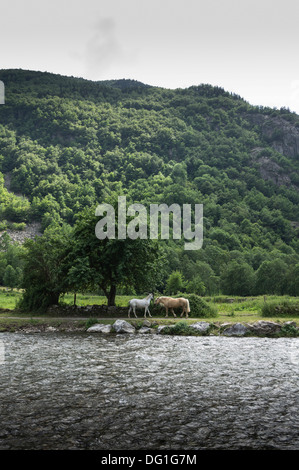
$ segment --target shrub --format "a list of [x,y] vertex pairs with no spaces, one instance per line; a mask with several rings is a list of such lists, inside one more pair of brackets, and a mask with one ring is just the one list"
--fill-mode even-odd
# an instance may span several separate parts
[[218,313],[216,307],[208,303],[203,299],[199,296],[195,294],[189,294],[187,295],[183,295],[189,300],[190,308],[190,316],[195,317],[216,317]]
[[175,325],[170,326],[166,326],[161,332],[162,334],[175,335],[198,335],[198,334],[197,330],[189,326],[185,320],[180,320],[182,321],[178,321]]
[[15,223],[11,223],[9,226],[10,229],[13,230],[17,231],[21,231],[25,230],[26,226],[26,223],[19,223],[13,222]]
[[262,316],[268,317],[283,316],[290,316],[296,315],[294,316],[299,316],[299,302],[291,302],[287,300],[284,300],[279,302],[275,301],[269,302],[265,302],[261,310]]
[[85,323],[85,326],[86,330],[92,326],[98,323],[99,321],[98,319],[94,318],[88,318]]
[[280,331],[280,336],[297,337],[299,336],[299,330],[296,326],[292,325],[283,325],[283,326]]

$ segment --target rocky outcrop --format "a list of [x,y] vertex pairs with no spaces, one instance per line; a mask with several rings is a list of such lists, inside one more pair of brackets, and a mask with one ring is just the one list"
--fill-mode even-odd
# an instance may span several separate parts
[[259,127],[262,136],[268,145],[269,145],[278,152],[283,155],[290,158],[296,158],[299,154],[299,128],[291,122],[281,116],[273,116],[261,114],[254,114],[256,113],[246,115],[246,119]]
[[42,235],[41,230],[41,224],[38,222],[31,222],[33,223],[28,223],[23,230],[19,230],[7,229],[3,231],[0,232],[0,236],[4,233],[6,232],[8,234],[12,241],[21,244],[23,244],[26,239],[33,239],[37,236],[41,236]]
[[283,155],[287,157],[293,158],[299,156],[299,129],[294,125],[290,122],[280,116],[272,117],[265,116],[265,119],[262,125],[262,134],[275,150]]
[[292,184],[290,178],[276,162],[265,156],[263,156],[259,158],[258,157],[257,161],[259,165],[259,170],[261,175],[264,180],[268,180],[272,181],[275,185],[279,186],[284,185],[288,187]]
[[282,167],[278,161],[270,155],[267,148],[271,147],[280,154],[288,158],[294,159],[298,159],[299,155],[299,129],[296,124],[288,120],[286,117],[280,116],[260,114],[253,114],[245,116],[251,123],[259,127],[261,136],[264,141],[264,147],[260,146],[252,149],[251,154],[254,164],[258,165],[260,174],[263,179],[267,181],[271,181],[278,186],[284,185],[295,189],[299,191],[299,187],[291,181],[290,171]]

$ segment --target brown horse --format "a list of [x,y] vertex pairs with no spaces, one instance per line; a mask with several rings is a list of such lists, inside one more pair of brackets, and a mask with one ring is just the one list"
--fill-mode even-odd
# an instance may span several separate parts
[[176,308],[182,307],[183,308],[182,312],[180,316],[182,317],[184,313],[186,314],[186,318],[188,318],[188,314],[190,311],[189,300],[182,297],[178,298],[164,297],[159,297],[155,300],[155,304],[161,304],[165,307],[166,311],[166,315],[164,316],[168,317],[168,309],[170,308],[175,318],[177,314],[175,314],[173,309]]

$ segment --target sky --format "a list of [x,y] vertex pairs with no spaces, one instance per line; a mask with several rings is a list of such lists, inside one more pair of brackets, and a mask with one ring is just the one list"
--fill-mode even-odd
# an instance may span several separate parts
[[276,107],[285,107],[299,114],[299,62],[298,58],[299,30],[298,26],[299,10],[299,0],[107,0],[0,0],[0,69],[17,68],[50,72],[93,80],[119,79],[124,78],[137,80],[150,85],[174,89],[207,83],[237,94],[253,105]]

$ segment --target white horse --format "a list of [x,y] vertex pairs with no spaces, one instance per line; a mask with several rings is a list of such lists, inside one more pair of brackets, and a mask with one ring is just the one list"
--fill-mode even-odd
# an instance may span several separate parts
[[143,299],[133,299],[129,301],[129,306],[128,317],[130,317],[131,310],[133,310],[133,312],[136,318],[137,318],[136,312],[136,308],[145,308],[144,317],[146,317],[146,315],[147,311],[149,315],[151,318],[151,315],[148,307],[152,298],[154,297],[152,293]]

